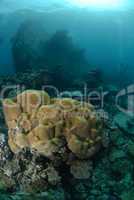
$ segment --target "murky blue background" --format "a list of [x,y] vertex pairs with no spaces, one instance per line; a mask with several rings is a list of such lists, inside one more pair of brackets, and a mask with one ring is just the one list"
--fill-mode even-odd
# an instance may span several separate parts
[[39,0],[33,0],[29,1],[25,0],[1,0],[0,3],[0,74],[10,73],[14,73],[14,63],[12,58],[11,49],[12,40],[17,29],[22,21],[30,15],[40,15],[42,20],[44,23],[48,32],[54,32],[58,29],[65,29],[69,30],[72,36],[75,43],[79,44],[80,47],[86,49],[86,54],[90,64],[99,67],[103,68],[108,73],[112,71],[114,75],[119,69],[122,65],[126,65],[130,72],[130,77],[133,73],[134,59],[134,2],[130,0],[124,0],[122,4],[115,9],[109,9],[111,8],[103,9],[104,8],[98,9],[90,9],[90,7],[80,7],[69,3],[68,0],[65,1],[61,0],[51,0],[47,1]]

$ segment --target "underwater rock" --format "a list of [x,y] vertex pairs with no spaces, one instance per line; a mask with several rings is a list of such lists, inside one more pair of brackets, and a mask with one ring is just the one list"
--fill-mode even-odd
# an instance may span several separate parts
[[122,131],[127,134],[131,136],[132,135],[134,134],[134,118],[129,116],[128,115],[123,113],[120,113],[116,115],[114,119],[114,122],[117,127]]
[[0,136],[0,191],[14,191],[16,186],[15,181],[11,176],[10,176],[12,172],[11,171],[9,168],[7,170],[6,167],[8,163],[13,157],[13,155],[7,143],[7,139],[5,135],[1,133]]
[[90,161],[81,161],[77,160],[73,162],[72,162],[70,171],[73,176],[77,179],[86,179],[90,178],[92,170],[93,170],[92,162]]
[[0,168],[2,169],[4,165],[5,165],[7,161],[11,159],[13,156],[13,155],[7,143],[8,140],[7,139],[6,135],[1,133],[0,136]]
[[[34,18],[36,17],[30,17],[22,22],[18,28],[18,29],[12,41],[12,52],[16,69],[17,72],[27,70],[27,68],[32,68],[38,65],[40,65],[39,61],[41,61],[39,59],[42,54],[42,43],[46,42],[48,36],[46,32],[46,27],[45,29],[44,23],[41,22],[41,20],[38,20]],[[35,19],[36,20],[37,23],[35,23]]]
[[[28,69],[42,69],[46,66],[50,69],[56,74],[58,73],[54,67],[59,65],[64,67],[64,73],[61,79],[60,72],[58,70],[59,76],[56,75],[57,79],[57,83],[61,83],[60,81],[61,81],[67,78],[66,73],[67,71],[68,73],[68,68],[71,67],[71,71],[75,76],[77,71],[81,72],[83,72],[83,66],[85,66],[85,70],[87,65],[89,65],[85,55],[85,50],[78,47],[74,43],[72,38],[68,32],[69,31],[63,30],[58,30],[53,34],[47,34],[44,25],[44,21],[43,23],[41,19],[37,24],[34,23],[35,19],[29,19],[31,20],[26,20],[21,24],[16,33],[13,41],[12,48],[12,52],[14,60],[15,66],[17,72],[23,72]],[[60,87],[62,87],[62,84],[60,84]],[[58,76],[61,80],[59,81]],[[71,80],[68,80],[68,84],[69,82]]]
[[35,152],[31,152],[29,148],[22,150],[14,155],[9,161],[8,159],[5,165],[4,164],[2,169],[0,169],[0,175],[1,179],[0,184],[2,184],[3,188],[7,188],[11,190],[13,187],[15,191],[19,189],[22,191],[33,193],[44,191],[49,187],[47,186],[54,186],[58,185],[61,181],[61,179],[57,171],[45,158],[43,159]]
[[129,191],[123,191],[125,192],[121,195],[121,199],[124,200],[133,200],[134,194],[134,189],[133,188]]
[[129,141],[128,146],[128,152],[133,158],[134,156],[134,142],[133,141]]
[[1,171],[0,172],[0,191],[3,191],[8,192],[6,191],[10,192],[8,191],[12,192],[15,191],[16,185],[15,180],[11,178],[5,174]]
[[114,162],[118,159],[124,159],[125,157],[125,152],[122,150],[120,150],[116,148],[112,148],[112,151],[110,153],[109,158],[111,162]]

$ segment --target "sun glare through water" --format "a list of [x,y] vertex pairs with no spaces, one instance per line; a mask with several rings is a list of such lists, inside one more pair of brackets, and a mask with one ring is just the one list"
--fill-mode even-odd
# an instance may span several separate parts
[[72,4],[79,7],[86,7],[100,9],[107,9],[105,8],[111,9],[123,7],[121,6],[124,4],[124,0],[69,0],[71,4]]

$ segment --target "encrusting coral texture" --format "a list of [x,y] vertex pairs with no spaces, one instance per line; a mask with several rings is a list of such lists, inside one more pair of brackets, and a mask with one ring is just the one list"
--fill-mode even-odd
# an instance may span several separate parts
[[8,143],[10,148],[14,154],[17,154],[24,149],[29,148],[31,152],[36,151],[39,155],[43,156],[47,159],[52,162],[52,170],[54,165],[56,167],[62,162],[70,167],[70,173],[76,178],[81,179],[86,179],[90,177],[90,173],[92,169],[92,163],[90,158],[96,153],[97,153],[101,146],[103,125],[92,105],[88,103],[84,103],[70,98],[50,98],[48,94],[44,91],[30,90],[26,90],[12,99],[6,99],[3,101],[3,105],[6,122],[9,130],[8,133]]

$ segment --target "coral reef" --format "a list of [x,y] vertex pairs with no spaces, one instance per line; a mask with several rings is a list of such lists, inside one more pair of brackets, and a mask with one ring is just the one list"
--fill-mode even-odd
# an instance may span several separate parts
[[[13,75],[0,76],[0,89],[1,91],[3,86],[15,85],[24,86],[26,90],[27,89],[36,89],[41,90],[43,85],[44,86],[50,85],[57,88],[58,90],[62,91],[69,88],[72,88],[74,79],[74,76],[68,73],[68,76],[66,76],[64,71],[64,67],[60,65],[56,65],[58,66],[54,66],[52,70],[51,69],[47,69],[47,67],[45,67],[42,69],[28,69],[23,72],[17,73]],[[15,96],[14,94],[11,96]],[[62,86],[61,84],[62,81]],[[28,77],[30,78],[27,78]]]
[[[23,86],[27,89],[40,89],[45,85],[53,85],[54,80],[53,75],[50,71],[45,68],[43,69],[36,70],[34,69],[26,70],[26,71],[21,73],[17,73],[13,75],[0,76],[0,90],[2,90],[3,86],[16,85]],[[15,94],[12,94],[12,96],[15,96]],[[11,98],[11,95],[10,96]]]
[[0,157],[1,161],[0,166],[0,190],[3,190],[13,192],[19,189],[20,191],[24,191],[28,193],[33,193],[44,191],[50,186],[52,187],[57,185],[60,184],[61,179],[56,169],[45,157],[41,157],[37,152],[32,151],[28,148],[23,149],[17,153],[15,154],[12,153],[6,142],[7,140],[4,135],[1,135],[0,142],[1,143],[0,148]]
[[[8,133],[8,143],[13,155],[12,159],[5,164],[3,168],[12,180],[13,176],[15,179],[15,183],[18,182],[20,189],[26,191],[30,192],[43,189],[47,189],[49,185],[56,186],[61,182],[62,178],[61,171],[61,167],[67,169],[67,173],[78,179],[86,179],[90,178],[93,168],[91,159],[99,150],[102,144],[103,123],[98,116],[92,105],[88,103],[82,103],[76,100],[65,98],[61,99],[55,98],[50,98],[46,92],[34,90],[27,90],[10,99],[6,99],[3,101],[3,105],[6,122],[9,130]],[[10,150],[8,150],[7,156],[9,154]],[[13,167],[14,163],[17,167]],[[7,166],[8,170],[5,170]]]
[[58,153],[66,145],[63,143],[66,143],[69,150],[76,156],[81,159],[91,158],[99,149],[101,144],[102,122],[98,118],[94,109],[91,105],[87,103],[83,104],[79,101],[67,98],[59,99],[51,99],[46,92],[44,92],[33,90],[28,90],[16,96],[16,99],[5,99],[3,103],[4,111],[6,120],[9,130],[9,145],[13,152],[16,153],[21,149],[26,147],[30,147],[32,149],[36,149],[40,153],[49,158],[53,157],[54,153]]
[[[107,99],[107,110],[109,113],[109,119],[104,120],[107,129],[100,130],[100,132],[95,133],[98,128],[98,126],[102,124],[96,115],[94,108],[89,104],[84,103],[85,106],[81,106],[78,101],[69,99],[54,99],[49,97],[46,93],[42,94],[38,91],[29,90],[20,94],[15,98],[11,98],[14,94],[9,95],[9,100],[5,99],[3,103],[7,125],[9,130],[8,136],[6,135],[7,131],[3,119],[1,104],[0,105],[1,110],[0,123],[0,196],[2,200],[12,199],[16,200],[28,199],[65,200],[63,199],[72,200],[122,200],[133,199],[134,177],[133,179],[134,159],[134,119],[122,113],[119,113],[117,109],[113,104],[111,100]],[[41,72],[33,72],[29,78],[32,82],[26,80],[27,72],[11,77],[0,78],[0,83],[14,84],[19,83],[26,84],[27,88],[32,88],[34,82],[37,89],[41,84],[42,79]],[[94,143],[86,149],[85,144],[89,144],[89,140],[85,142],[85,138],[91,137],[91,132],[87,132],[90,128],[85,123],[89,119],[88,123],[93,125],[92,133],[102,136],[101,142],[99,138],[99,144],[104,146],[95,154],[92,148],[93,157],[87,156],[87,149],[91,151],[91,146],[95,147]],[[113,97],[117,93],[118,89],[110,85]],[[36,101],[40,95],[45,97],[41,99],[40,104],[36,104]],[[28,92],[28,99],[23,96]],[[97,121],[94,125],[94,114]],[[43,140],[44,146],[38,142]],[[11,139],[8,145],[7,141]]]
[[72,175],[77,179],[88,179],[91,175],[91,173],[93,168],[92,163],[91,161],[84,161],[76,160],[71,163],[71,166],[70,170]]

